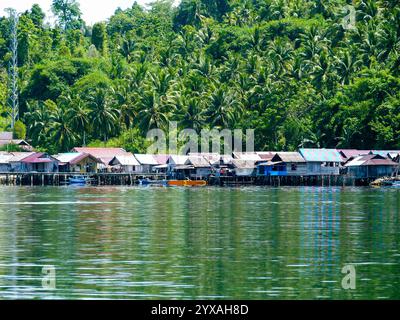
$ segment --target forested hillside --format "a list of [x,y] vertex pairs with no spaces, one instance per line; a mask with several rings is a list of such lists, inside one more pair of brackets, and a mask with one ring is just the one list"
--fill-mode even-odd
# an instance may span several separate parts
[[[169,1],[158,1],[145,10],[136,4],[126,11],[119,10],[106,22],[89,26],[82,21],[78,3],[74,1],[54,0],[53,9],[58,19],[57,27],[45,24],[44,13],[37,4],[20,16],[18,30],[19,50],[18,54],[20,118],[17,134],[23,137],[25,124],[27,137],[37,148],[51,152],[66,151],[77,145],[87,144],[96,145],[108,140],[108,145],[119,145],[136,152],[145,147],[143,137],[150,128],[165,127],[169,120],[178,121],[180,128],[200,129],[205,127],[236,128],[256,128],[256,149],[261,150],[293,150],[301,146],[400,149],[400,5],[398,0],[379,1],[301,0],[185,0],[175,9]],[[7,16],[0,19],[0,131],[9,125],[7,93],[10,31],[10,22]],[[356,11],[356,24],[348,28],[343,23],[346,4],[352,4]]]

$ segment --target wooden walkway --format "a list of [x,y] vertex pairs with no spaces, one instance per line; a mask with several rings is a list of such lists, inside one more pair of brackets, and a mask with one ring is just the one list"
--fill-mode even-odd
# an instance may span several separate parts
[[229,186],[255,185],[258,186],[272,186],[276,187],[285,186],[317,186],[321,187],[338,186],[367,186],[375,179],[357,179],[354,177],[346,175],[309,175],[305,176],[286,176],[278,177],[280,176],[257,177],[210,177],[210,185]]
[[119,185],[124,186],[131,186],[139,183],[140,179],[162,180],[167,178],[165,174],[155,174],[131,173],[133,174],[125,173],[92,173],[88,174],[78,173],[0,173],[0,185],[29,186],[59,186],[68,184],[69,178],[75,176],[89,177],[92,181],[91,184],[99,186],[106,185],[115,186]]
[[[93,173],[89,174],[65,173],[0,173],[0,185],[23,186],[60,186],[68,184],[69,178],[75,176],[81,176],[90,177],[92,185],[99,186],[132,186],[138,184],[140,179],[162,180],[167,179],[166,174],[120,173]],[[216,186],[243,186],[247,185],[266,186],[272,186],[276,187],[283,186],[320,186],[324,187],[335,186],[367,186],[375,179],[356,179],[353,177],[345,175],[333,176],[329,174],[324,176],[289,176],[279,177],[275,176],[261,177],[241,177],[227,176],[217,177],[211,176],[208,180],[208,184]]]

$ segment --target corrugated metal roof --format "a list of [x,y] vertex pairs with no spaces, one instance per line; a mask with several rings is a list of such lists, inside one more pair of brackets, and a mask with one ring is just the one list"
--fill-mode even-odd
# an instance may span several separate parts
[[389,155],[389,158],[393,160],[394,159],[400,156],[400,151],[399,153],[395,152],[391,152],[387,155]]
[[342,162],[342,157],[339,152],[335,149],[309,149],[303,148],[299,150],[299,151],[303,158],[308,162]]
[[204,157],[207,160],[212,164],[217,164],[219,163],[221,159],[221,155],[217,153],[189,153],[188,155],[189,157],[194,156]]
[[69,163],[75,159],[83,155],[83,153],[62,153],[60,154],[54,155],[54,159],[55,158],[62,163]]
[[377,154],[380,155],[384,157],[388,157],[390,153],[391,154],[397,154],[395,153],[399,154],[400,152],[400,150],[373,150],[371,151],[373,154]]
[[345,160],[361,155],[366,155],[370,153],[371,151],[372,150],[367,150],[349,149],[337,149],[337,150],[341,155],[343,160]]
[[257,155],[263,160],[264,160],[268,161],[272,159],[276,153],[277,152],[266,151],[268,152],[256,152]]
[[8,161],[11,162],[20,162],[24,159],[34,154],[34,152],[14,152],[12,153],[13,157]]
[[123,149],[121,148],[103,148],[81,147],[77,147],[72,150],[74,152],[84,153],[89,154],[96,158],[101,160],[101,161],[104,165],[108,165],[108,164],[115,156],[120,155],[129,155],[129,153]]
[[380,155],[374,154],[370,154],[368,155],[359,156],[345,164],[346,167],[363,166],[367,165],[370,166],[395,166],[398,164],[389,159],[387,159]]
[[185,165],[191,165],[196,168],[207,168],[211,167],[210,163],[208,160],[201,156],[189,156],[189,157],[185,163]]
[[362,165],[375,166],[397,166],[398,164],[389,159],[372,159],[367,161]]
[[352,160],[346,163],[345,166],[347,167],[356,166],[360,166],[366,161],[363,156],[358,156],[356,157]]
[[234,158],[239,160],[250,161],[255,161],[255,162],[263,160],[257,153],[253,152],[234,152],[233,155]]
[[222,164],[227,165],[231,165],[233,160],[234,160],[232,156],[228,155],[222,155],[220,160],[222,161]]
[[286,163],[302,163],[306,162],[299,152],[278,152],[272,159],[273,163],[274,162],[282,161]]
[[96,158],[92,155],[85,153],[62,153],[60,154],[54,155],[53,157],[59,161],[61,165],[70,164],[70,165],[74,165],[79,164],[79,163],[87,158],[89,158],[94,162],[99,163],[103,162],[101,160]]
[[139,165],[159,165],[159,164],[152,154],[134,154],[135,157],[139,163]]
[[258,166],[273,166],[278,164],[282,164],[285,162],[281,161],[274,162],[272,161],[266,161],[268,162],[263,162],[258,164]]
[[178,165],[174,167],[174,170],[187,170],[194,169],[194,167],[190,165]]
[[250,169],[255,168],[255,163],[256,161],[243,160],[239,159],[234,159],[232,160],[232,164],[235,168],[246,169]]
[[13,132],[0,132],[0,140],[12,140],[13,138]]
[[167,163],[169,156],[170,155],[162,154],[157,154],[153,155],[153,156],[157,162],[158,165],[165,165]]
[[13,157],[13,155],[8,153],[3,153],[1,154],[0,155],[0,164],[8,164],[10,159],[14,158]]
[[168,160],[169,165],[170,164],[179,165],[184,165],[188,159],[188,156],[182,155],[170,155],[170,156]]
[[91,154],[97,158],[106,157],[113,157],[117,155],[124,155],[128,153],[128,152],[121,148],[101,148],[81,147],[77,147],[72,150],[75,152]]
[[126,156],[117,156],[112,159],[109,164],[112,165],[132,166],[139,166],[140,164],[133,154]]
[[24,163],[32,164],[37,163],[50,163],[58,160],[50,156],[49,156],[45,153],[33,153],[33,154],[23,159],[21,162]]

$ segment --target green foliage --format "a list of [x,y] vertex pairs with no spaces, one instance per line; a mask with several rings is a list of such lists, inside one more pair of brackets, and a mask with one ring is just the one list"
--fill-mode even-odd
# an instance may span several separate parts
[[19,146],[20,145],[12,144],[8,144],[6,145],[0,146],[0,151],[5,152],[23,152],[26,151]]
[[116,147],[123,148],[129,152],[136,153],[145,153],[147,149],[151,144],[152,142],[145,139],[137,128],[133,128],[126,131],[119,136],[111,139],[105,142],[98,140],[94,141],[89,144],[89,147]]
[[53,13],[57,16],[59,24],[65,31],[73,29],[78,29],[82,26],[81,13],[78,2],[74,0],[52,0],[52,9]]
[[[170,0],[162,0],[151,3],[146,10],[136,3],[126,10],[118,9],[107,22],[86,27],[81,19],[77,0],[53,0],[53,9],[59,23],[55,28],[44,24],[44,12],[36,5],[22,15],[18,29],[21,119],[27,128],[27,136],[35,147],[52,152],[67,151],[77,145],[96,145],[121,146],[136,152],[145,152],[147,129],[166,128],[171,120],[177,121],[179,130],[190,127],[199,131],[203,128],[254,128],[256,132],[256,148],[267,150],[294,150],[301,146],[314,147],[384,148],[389,149],[400,148],[400,27],[400,11],[393,1],[354,1],[358,18],[354,29],[346,29],[342,27],[343,8],[349,1],[265,0],[183,0],[176,9]],[[7,99],[7,66],[9,62],[9,20],[0,17],[0,129],[9,126]]]
[[36,28],[43,28],[43,24],[45,16],[45,14],[41,8],[38,4],[33,4],[33,5],[29,14],[29,16]]
[[95,23],[93,27],[92,32],[92,36],[91,40],[93,45],[95,45],[96,49],[104,56],[107,55],[107,49],[108,47],[107,42],[107,38],[106,27],[104,23]]
[[27,130],[25,125],[22,121],[18,120],[17,122],[16,120],[14,127],[14,131],[13,133],[15,138],[18,139],[25,139]]

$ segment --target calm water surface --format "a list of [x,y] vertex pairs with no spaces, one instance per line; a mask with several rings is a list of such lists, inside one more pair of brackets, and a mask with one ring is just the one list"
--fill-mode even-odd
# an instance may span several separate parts
[[[148,188],[47,188],[0,187],[0,299],[52,299],[57,298],[80,299],[106,298],[121,299],[334,299],[400,299],[400,190],[393,189],[347,188],[205,188],[189,189],[152,187]],[[355,265],[357,273],[356,291],[342,290],[342,267],[347,264]],[[56,270],[56,291],[42,289],[42,266],[54,266]]]

